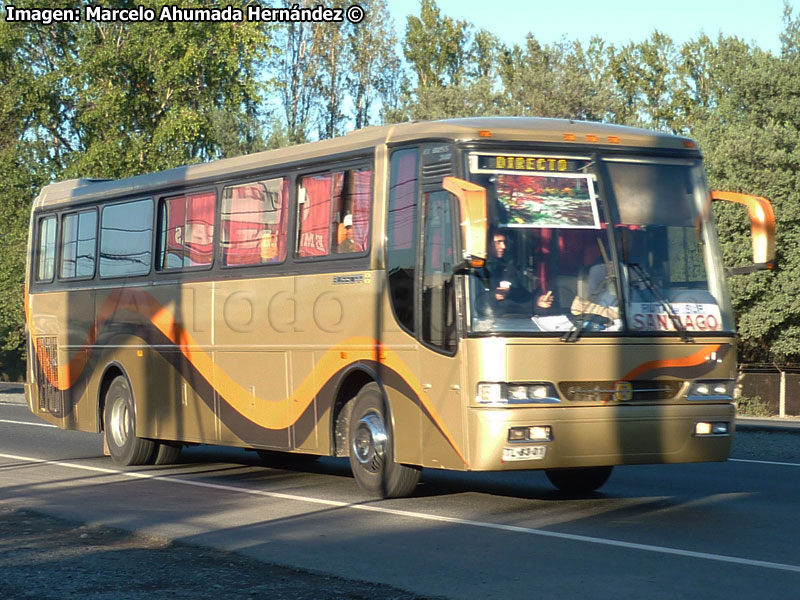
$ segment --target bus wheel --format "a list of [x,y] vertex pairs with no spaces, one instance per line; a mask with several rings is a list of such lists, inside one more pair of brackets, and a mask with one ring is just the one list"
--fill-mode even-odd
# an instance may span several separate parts
[[545,470],[546,475],[552,484],[561,491],[571,493],[584,493],[591,492],[596,490],[606,483],[614,467],[608,466],[597,467]]
[[349,442],[349,460],[354,477],[361,488],[373,495],[384,498],[401,497],[407,496],[415,489],[422,471],[418,468],[399,464],[394,461],[393,454],[394,447],[391,429],[387,424],[386,411],[383,396],[377,384],[372,383],[362,388],[356,397],[350,422]]
[[139,465],[151,463],[155,455],[157,448],[156,443],[150,440],[136,437],[133,399],[128,380],[123,376],[117,376],[112,382],[106,394],[104,414],[105,435],[109,452],[114,462],[123,465]]

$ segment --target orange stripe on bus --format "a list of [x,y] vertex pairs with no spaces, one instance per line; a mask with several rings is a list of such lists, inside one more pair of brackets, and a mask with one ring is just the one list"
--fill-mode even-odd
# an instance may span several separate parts
[[696,352],[688,356],[674,359],[649,361],[640,365],[624,376],[621,380],[632,380],[645,372],[657,369],[687,367],[691,367],[701,365],[709,360],[711,354],[720,350],[721,344],[704,346]]
[[326,382],[343,368],[341,353],[347,351],[348,364],[379,358],[380,362],[397,373],[409,385],[436,426],[464,463],[468,465],[466,458],[433,405],[427,399],[418,380],[402,359],[370,337],[356,336],[328,349],[312,371],[283,402],[288,401],[289,412],[284,415],[270,409],[276,402],[260,399],[254,415],[252,404],[253,396],[216,365],[205,351],[192,351],[199,345],[185,328],[174,320],[172,313],[151,295],[140,290],[120,289],[112,291],[97,311],[97,319],[84,343],[67,365],[58,367],[58,380],[50,383],[64,391],[74,385],[86,367],[89,351],[106,322],[119,312],[126,310],[145,318],[179,349],[189,362],[214,388],[217,393],[238,413],[258,426],[274,430],[286,429],[295,423],[307,409],[323,385],[315,385],[315,381]]

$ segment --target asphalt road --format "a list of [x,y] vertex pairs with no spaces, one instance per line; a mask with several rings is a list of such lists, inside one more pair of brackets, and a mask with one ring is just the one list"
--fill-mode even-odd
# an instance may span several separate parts
[[800,520],[800,436],[796,433],[739,433],[732,460],[726,463],[619,467],[599,493],[573,498],[554,491],[542,473],[466,474],[425,470],[418,496],[404,500],[374,501],[358,491],[345,460],[324,458],[304,471],[264,468],[254,453],[205,445],[184,451],[180,464],[164,468],[120,469],[103,457],[101,436],[60,430],[45,426],[9,395],[0,400],[0,496],[15,505],[63,518],[237,552],[260,561],[392,586],[418,594],[463,598],[686,598],[795,597],[800,586],[800,555],[797,544]]

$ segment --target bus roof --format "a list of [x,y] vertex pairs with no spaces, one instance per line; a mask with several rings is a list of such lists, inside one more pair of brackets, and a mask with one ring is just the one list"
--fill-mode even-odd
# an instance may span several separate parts
[[175,188],[246,176],[274,166],[297,163],[368,149],[384,143],[390,144],[422,140],[451,140],[465,142],[482,140],[563,143],[597,146],[687,150],[696,146],[687,138],[624,126],[557,119],[526,117],[476,117],[433,121],[422,121],[364,128],[336,138],[205,163],[183,166],[163,171],[116,180],[76,179],[59,182],[45,186],[34,202],[34,208],[62,205],[80,204],[117,197],[149,194],[156,190]]

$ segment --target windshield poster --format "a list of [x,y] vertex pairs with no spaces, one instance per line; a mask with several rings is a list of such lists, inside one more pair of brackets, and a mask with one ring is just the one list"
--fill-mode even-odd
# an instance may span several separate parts
[[[670,306],[675,317],[679,322],[682,328],[687,331],[718,331],[722,329],[722,320],[719,305],[707,303],[682,303],[671,302]],[[633,302],[628,304],[627,312],[629,327],[635,331],[676,331],[675,323],[662,305],[658,303],[638,302]]]
[[546,173],[548,174],[497,174],[497,199],[505,210],[508,227],[533,228],[577,228],[600,229],[596,195],[591,175]]

